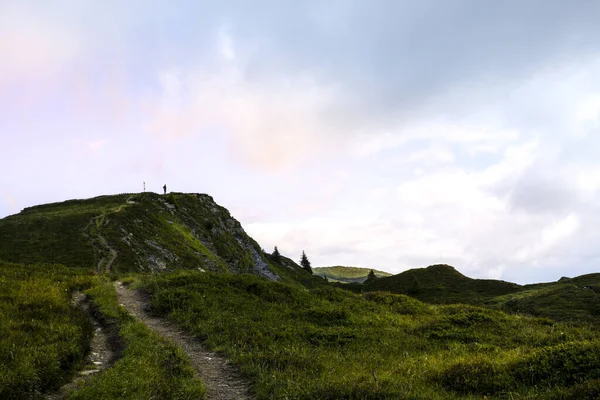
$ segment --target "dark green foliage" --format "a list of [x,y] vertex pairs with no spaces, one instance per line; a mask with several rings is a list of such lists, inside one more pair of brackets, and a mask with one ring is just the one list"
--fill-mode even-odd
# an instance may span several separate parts
[[542,383],[547,385],[570,386],[591,379],[600,379],[600,342],[595,341],[589,342],[570,342],[547,347],[537,350],[530,355],[519,360],[510,366],[511,373],[516,380],[533,385]]
[[281,255],[278,250],[276,245],[272,254],[272,259],[274,263],[280,264],[281,262]]
[[505,392],[511,389],[507,383],[513,383],[505,370],[487,358],[481,357],[476,357],[473,359],[461,360],[441,372],[436,378],[446,389],[463,394],[471,394]]
[[587,380],[574,386],[567,389],[562,388],[555,391],[555,393],[548,399],[555,400],[595,400],[600,399],[600,379],[593,380]]
[[0,262],[0,398],[5,399],[29,398],[39,392],[55,389],[67,380],[82,363],[87,350],[92,332],[92,326],[87,316],[80,310],[71,305],[71,292],[92,285],[93,277],[86,275],[78,275],[77,272],[59,265],[22,265]]
[[365,285],[365,291],[387,291],[395,293],[410,295],[422,301],[437,304],[450,304],[454,303],[481,304],[487,300],[498,296],[516,292],[520,290],[520,286],[516,284],[502,281],[469,278],[461,274],[452,267],[445,265],[434,265],[426,268],[408,270],[399,274],[374,280]]
[[404,295],[393,294],[385,292],[367,292],[362,296],[366,299],[382,305],[387,305],[391,311],[401,314],[412,315],[426,313],[429,311],[430,307],[423,303],[408,296]]
[[372,270],[371,269],[368,275],[366,280],[365,281],[367,284],[373,281],[377,278],[374,271]]
[[538,349],[511,362],[500,363],[495,360],[479,356],[471,359],[462,360],[445,369],[434,378],[449,390],[464,394],[469,393],[517,392],[520,388],[529,387],[553,388],[552,392],[566,393],[570,399],[576,393],[580,393],[584,396],[597,393],[600,376],[600,344],[596,341],[590,342],[583,341],[559,344]]
[[593,289],[600,283],[600,274],[591,274],[567,280],[562,280],[558,282],[534,285],[526,285],[521,292],[509,295],[498,297],[488,301],[488,305],[502,308],[509,311],[547,317],[557,320],[578,323],[598,323],[600,315],[600,294]]
[[312,267],[311,269],[311,264],[306,255],[304,251],[303,250],[300,262],[301,267],[311,274],[313,274]]

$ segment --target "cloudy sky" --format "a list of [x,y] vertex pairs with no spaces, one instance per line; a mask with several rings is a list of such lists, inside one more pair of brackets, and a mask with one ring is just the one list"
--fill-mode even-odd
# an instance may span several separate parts
[[282,253],[296,259],[304,249],[314,266],[349,265],[370,267],[393,272],[445,262],[471,277],[498,278],[522,283],[546,281],[600,270],[600,0],[461,0],[411,1],[396,0],[266,1],[0,1],[0,218],[35,204],[114,193],[141,191],[144,180],[149,190],[159,192],[165,182],[172,191],[209,193],[243,223],[247,231],[269,252],[276,244]]

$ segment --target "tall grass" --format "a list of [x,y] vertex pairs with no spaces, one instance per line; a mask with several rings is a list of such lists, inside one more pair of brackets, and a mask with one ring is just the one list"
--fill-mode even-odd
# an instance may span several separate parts
[[79,309],[71,305],[71,294],[74,290],[92,286],[95,277],[74,271],[58,265],[32,265],[26,266],[0,262],[0,399],[20,399],[34,397],[41,392],[55,389],[70,378],[82,363],[88,348],[92,327],[87,316]]
[[[545,319],[527,318],[467,305],[431,306],[402,295],[379,293],[362,296],[333,288],[321,288],[311,291],[275,282],[268,282],[253,276],[234,276],[189,272],[177,272],[145,277],[143,285],[152,294],[154,310],[167,316],[217,350],[223,352],[242,368],[255,381],[254,390],[260,399],[480,399],[482,393],[492,394],[496,398],[544,398],[592,381],[598,377],[592,371],[600,369],[600,360],[595,356],[585,357],[585,349],[595,352],[595,333],[592,329],[568,326]],[[585,368],[562,367],[547,362],[559,353],[566,361],[571,355],[584,363]],[[526,374],[528,370],[540,371],[540,374]],[[551,367],[554,372],[542,372]]]

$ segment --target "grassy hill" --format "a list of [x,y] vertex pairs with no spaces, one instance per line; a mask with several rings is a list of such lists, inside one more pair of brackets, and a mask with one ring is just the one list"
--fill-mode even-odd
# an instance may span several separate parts
[[433,265],[426,268],[411,269],[396,275],[381,278],[367,284],[363,290],[368,291],[388,291],[394,293],[406,294],[423,301],[438,304],[464,303],[469,304],[480,304],[489,299],[498,296],[521,291],[521,286],[513,283],[503,281],[482,279],[473,279],[465,276],[449,265]]
[[361,295],[331,287],[308,290],[251,276],[178,271],[170,273],[139,277],[153,299],[154,311],[167,317],[193,335],[205,339],[212,347],[220,349],[255,382],[254,390],[258,399],[415,399],[420,400],[481,399],[484,392],[491,399],[513,398],[566,399],[596,399],[600,391],[600,346],[596,330],[589,327],[576,327],[543,319],[507,314],[501,311],[466,305],[429,305],[404,295],[374,292]]
[[[509,282],[468,278],[446,264],[414,269],[390,277],[377,270],[378,278],[364,284],[352,280],[365,278],[371,269],[346,267],[316,268],[312,276],[291,259],[266,254],[231,215],[208,195],[174,193],[165,196],[149,193],[108,196],[36,206],[0,220],[0,261],[0,294],[0,398],[36,398],[69,380],[81,367],[90,348],[90,322],[70,301],[75,290],[84,291],[100,314],[114,322],[125,348],[120,360],[69,395],[73,399],[204,398],[205,387],[193,375],[185,354],[124,311],[119,305],[110,276],[116,275],[144,289],[150,297],[153,310],[226,356],[252,381],[252,393],[259,399],[356,399],[475,400],[487,393],[489,398],[600,399],[600,346],[597,323],[600,316],[600,274],[591,274],[554,282],[522,286]],[[351,283],[330,284],[318,274]]]
[[220,206],[208,195],[174,193],[164,196],[153,193],[141,193],[98,197],[84,200],[74,200],[26,208],[20,213],[0,220],[0,260],[25,263],[59,263],[67,266],[116,272],[157,271],[179,268],[198,268],[205,270],[238,273],[256,273],[271,279],[288,278],[304,273],[297,264],[272,265],[256,242],[246,234],[238,221],[230,215],[228,210]]
[[407,295],[425,302],[435,304],[451,304],[455,303],[483,305],[511,312],[550,318],[559,321],[568,321],[576,323],[589,323],[600,324],[600,274],[590,274],[572,278],[563,278],[557,282],[523,285],[498,280],[474,279],[464,276],[449,265],[434,265],[426,268],[412,269],[393,276],[380,278],[363,285],[349,285],[349,289],[359,292],[381,291]]
[[589,274],[570,279],[562,279],[557,282],[538,284],[526,285],[518,292],[496,297],[487,301],[485,305],[501,308],[508,311],[547,317],[562,321],[593,323],[598,324],[600,320],[600,274]]
[[[339,266],[332,266],[328,267],[319,267],[313,268],[313,274],[324,277],[333,282],[352,283],[363,283],[366,279],[371,270],[370,268]],[[392,274],[386,272],[372,269],[377,277],[391,276]]]

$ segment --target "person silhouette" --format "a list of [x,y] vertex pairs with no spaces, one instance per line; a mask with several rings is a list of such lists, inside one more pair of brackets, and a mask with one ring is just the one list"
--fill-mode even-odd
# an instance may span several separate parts
[[167,188],[166,183],[163,187],[164,193],[166,195]]

